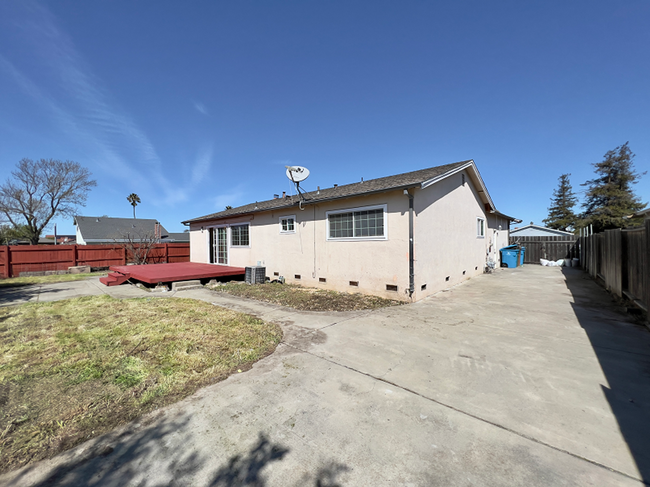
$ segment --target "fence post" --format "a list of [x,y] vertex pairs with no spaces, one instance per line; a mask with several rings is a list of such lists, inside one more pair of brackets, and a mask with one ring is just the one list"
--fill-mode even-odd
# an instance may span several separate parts
[[72,245],[72,265],[73,267],[77,265],[77,244],[73,244],[75,245]]
[[12,276],[11,262],[10,253],[11,253],[9,244],[6,246],[5,259],[5,273],[7,278],[13,277]]
[[124,267],[127,263],[127,251],[126,246],[122,246],[122,265],[124,265]]
[[164,244],[165,246],[165,263],[169,263],[169,258],[168,245],[170,244],[166,243]]
[[645,295],[641,299],[644,303],[650,315],[650,218],[646,217],[645,224],[645,269],[643,269],[644,281],[644,285]]

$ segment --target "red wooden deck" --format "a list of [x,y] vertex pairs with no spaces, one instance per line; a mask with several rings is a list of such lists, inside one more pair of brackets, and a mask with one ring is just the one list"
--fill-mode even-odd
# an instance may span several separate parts
[[206,279],[226,276],[245,275],[245,268],[220,265],[185,262],[180,263],[154,264],[145,265],[113,266],[109,268],[112,272],[106,277],[99,280],[108,286],[120,284],[130,278],[136,280],[152,284],[201,279]]

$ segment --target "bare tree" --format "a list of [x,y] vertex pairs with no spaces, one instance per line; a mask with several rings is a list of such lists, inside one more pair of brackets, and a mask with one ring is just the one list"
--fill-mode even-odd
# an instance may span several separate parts
[[127,199],[133,207],[133,217],[135,220],[136,216],[136,207],[141,201],[138,195],[134,193],[131,193],[127,198]]
[[72,216],[78,206],[84,206],[90,189],[96,185],[96,181],[91,179],[89,170],[75,162],[44,159],[35,162],[29,159],[22,159],[5,183],[0,188],[0,211],[15,228],[24,226],[31,244],[37,244],[42,232],[50,223],[55,216]]
[[127,256],[130,256],[131,262],[137,265],[142,265],[146,264],[150,253],[160,241],[160,236],[155,232],[138,232],[137,230],[133,232],[123,232],[118,237],[113,239],[117,245],[118,243],[125,248],[127,252]]

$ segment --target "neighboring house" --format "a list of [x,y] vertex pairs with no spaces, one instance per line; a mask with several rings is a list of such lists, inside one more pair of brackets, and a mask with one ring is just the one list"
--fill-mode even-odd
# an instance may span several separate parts
[[650,208],[647,208],[638,212],[633,215],[635,217],[644,217],[645,221],[646,220],[650,219]]
[[[57,235],[56,238],[56,245],[68,245],[76,243],[76,235]],[[39,245],[54,245],[55,243],[54,241],[55,237],[54,235],[47,235],[39,239]]]
[[[304,197],[290,196],[254,203],[185,221],[190,227],[190,261],[240,266],[263,265],[271,279],[282,275],[288,282],[343,291],[361,292],[402,300],[418,300],[483,272],[491,259],[498,268],[499,248],[508,245],[509,222],[515,219],[498,212],[473,161],[469,160],[398,175],[304,193]],[[410,252],[411,234],[413,248]]]
[[130,241],[137,242],[143,239],[148,241],[152,238],[157,238],[164,242],[169,233],[157,220],[153,219],[116,218],[103,216],[99,217],[76,216],[74,222],[76,226],[76,243],[82,245],[109,244],[125,242]]
[[161,238],[161,243],[190,243],[190,234],[186,231],[187,232],[170,233],[165,237]]
[[549,236],[574,236],[573,232],[567,232],[560,230],[553,229],[532,224],[521,227],[517,227],[511,230],[510,231],[510,237],[526,237]]

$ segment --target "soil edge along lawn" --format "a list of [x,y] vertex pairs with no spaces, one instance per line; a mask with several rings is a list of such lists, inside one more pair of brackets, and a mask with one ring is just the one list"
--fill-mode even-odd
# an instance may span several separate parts
[[106,296],[94,296],[46,303],[34,303],[0,308],[0,472],[5,472],[54,455],[92,437],[102,434],[143,414],[186,397],[201,387],[223,379],[233,373],[246,370],[256,361],[273,352],[283,336],[278,325],[264,322],[254,317],[195,300],[154,298],[119,300]]
[[311,288],[288,284],[271,283],[255,285],[250,285],[243,283],[230,283],[223,285],[209,286],[213,291],[226,293],[232,295],[288,307],[304,311],[347,311],[373,309],[404,304],[406,302],[357,293],[345,293],[329,290]]

